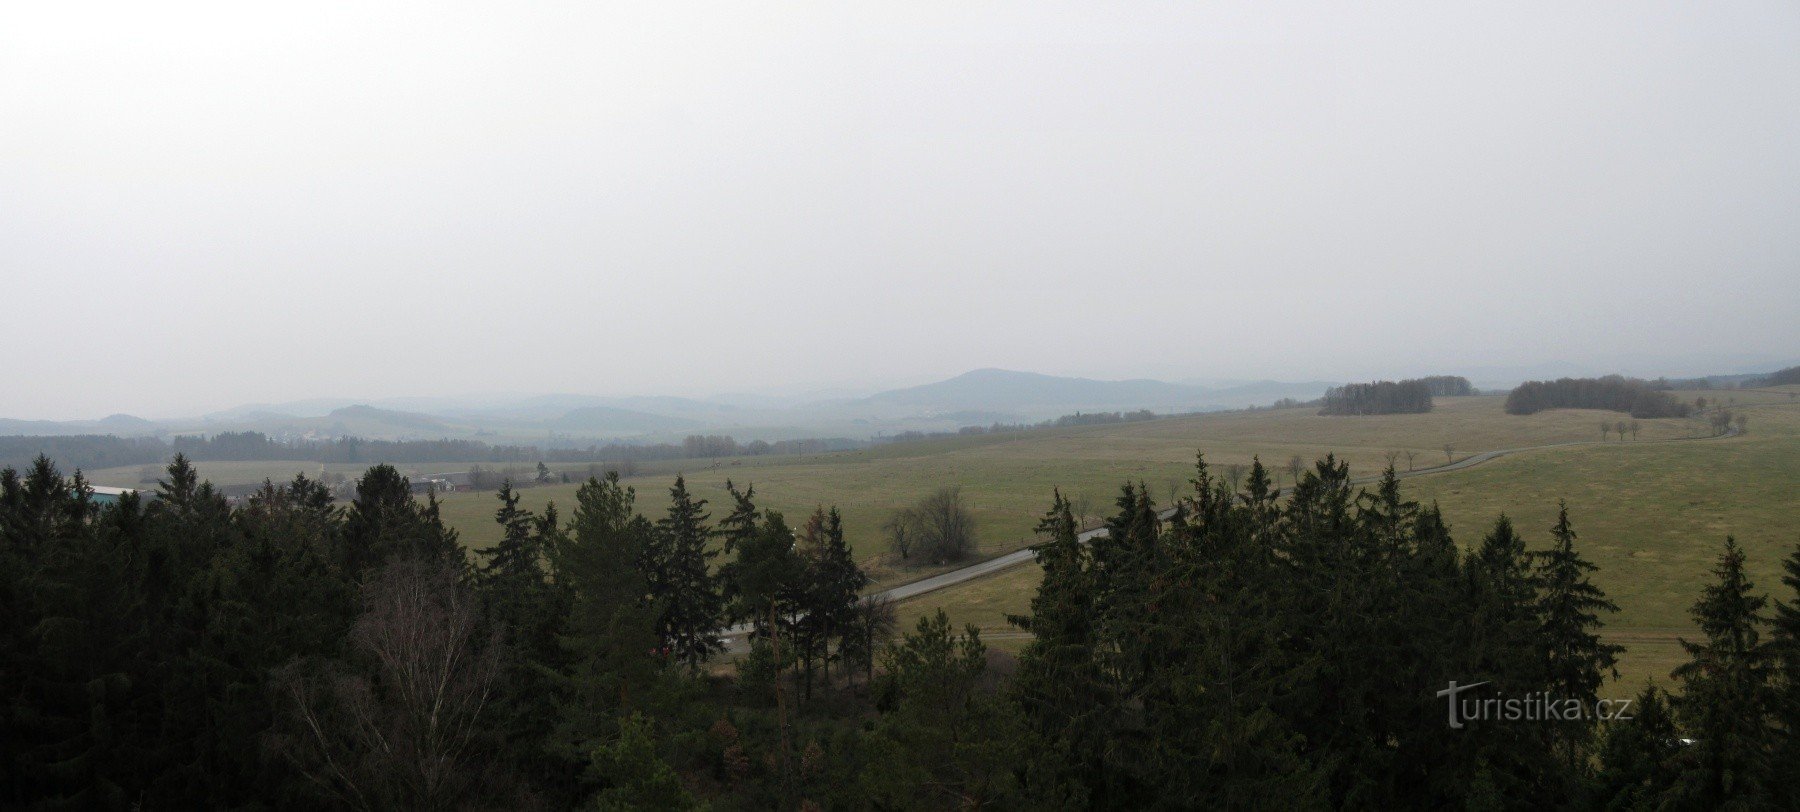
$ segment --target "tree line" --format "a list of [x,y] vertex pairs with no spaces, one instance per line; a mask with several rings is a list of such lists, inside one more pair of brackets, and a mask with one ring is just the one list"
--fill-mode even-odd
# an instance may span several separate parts
[[1621,650],[1599,636],[1610,603],[1564,508],[1539,551],[1503,516],[1469,550],[1457,545],[1437,508],[1406,499],[1391,467],[1372,491],[1353,488],[1346,464],[1327,456],[1281,493],[1257,460],[1238,487],[1214,475],[1202,459],[1167,517],[1142,482],[1122,486],[1103,536],[1082,544],[1071,501],[1055,492],[1035,550],[1044,575],[1027,612],[1010,620],[1032,636],[1008,674],[973,626],[957,630],[940,609],[895,638],[892,607],[859,598],[869,582],[846,546],[841,516],[823,506],[794,526],[732,482],[720,507],[695,498],[679,476],[653,511],[613,475],[585,482],[570,512],[525,510],[509,486],[496,496],[500,542],[471,554],[390,465],[370,467],[347,506],[303,476],[231,508],[178,457],[152,499],[95,504],[79,474],[66,478],[46,459],[0,477],[0,805],[92,807],[840,809],[1045,808],[1793,808],[1800,796],[1800,548],[1785,562],[1784,600],[1772,603],[1745,578],[1743,552],[1729,538],[1692,611],[1699,631],[1676,672],[1679,696],[1646,685],[1625,720],[1474,718],[1447,725],[1446,685],[1480,686],[1467,701],[1544,695],[1596,708]]
[[[1369,383],[1349,384],[1328,389],[1322,400],[1321,415],[1367,415],[1429,412],[1432,407],[1433,385],[1425,379],[1410,379],[1399,381],[1377,381]],[[1447,379],[1441,375],[1439,381]]]
[[1640,379],[1612,375],[1598,378],[1563,378],[1551,381],[1531,381],[1521,384],[1510,392],[1505,403],[1508,414],[1525,415],[1553,408],[1583,408],[1625,412],[1636,418],[1686,417],[1692,412],[1688,404]]
[[1794,366],[1779,370],[1746,382],[1746,385],[1767,387],[1787,385],[1800,385],[1800,366]]
[[350,436],[328,440],[281,440],[253,430],[202,435],[180,435],[166,440],[149,437],[120,437],[112,435],[0,436],[0,466],[25,467],[42,454],[74,467],[89,469],[148,464],[161,464],[177,453],[192,461],[304,461],[326,463],[378,463],[405,464],[447,462],[516,463],[539,462],[643,461],[773,454],[805,454],[861,448],[866,444],[843,438],[813,438],[739,443],[729,436],[694,434],[680,443],[629,444],[625,443],[592,444],[584,448],[548,448],[526,445],[497,445],[471,440],[373,440]]

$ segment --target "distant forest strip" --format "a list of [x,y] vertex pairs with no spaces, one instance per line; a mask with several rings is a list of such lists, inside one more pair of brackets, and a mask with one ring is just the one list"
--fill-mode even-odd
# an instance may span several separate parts
[[1800,384],[1800,366],[1792,366],[1752,380],[1746,385],[1759,386],[1775,386]]
[[176,453],[196,461],[260,461],[293,460],[327,463],[546,462],[638,461],[729,456],[818,453],[862,447],[867,444],[844,438],[738,442],[727,435],[692,435],[680,443],[592,445],[584,449],[549,449],[524,445],[495,445],[471,440],[376,440],[348,437],[331,440],[282,441],[254,431],[221,433],[209,436],[177,436],[168,441],[156,438],[107,435],[30,436],[0,437],[0,467],[23,467],[41,454],[64,461],[73,468],[92,469],[164,463]]
[[1323,415],[1361,415],[1422,413],[1431,411],[1433,396],[1463,396],[1475,394],[1475,390],[1466,378],[1459,376],[1431,376],[1423,378],[1344,385],[1327,390],[1319,413]]
[[160,465],[179,453],[192,461],[297,461],[362,464],[592,462],[628,462],[749,456],[810,454],[851,450],[882,444],[1055,427],[1114,424],[1168,417],[1145,410],[1128,412],[1079,412],[1040,422],[964,427],[954,432],[905,432],[869,440],[818,438],[741,442],[729,435],[699,434],[687,436],[681,443],[607,443],[578,448],[545,448],[529,445],[498,445],[469,440],[377,440],[349,437],[326,440],[285,441],[254,431],[176,436],[170,439],[108,435],[0,436],[0,467],[26,467],[40,455],[60,460],[72,468],[88,470],[135,465]]
[[1612,375],[1599,378],[1563,378],[1552,381],[1529,381],[1514,389],[1507,398],[1505,409],[1509,414],[1526,415],[1553,408],[1575,408],[1598,409],[1629,413],[1634,418],[1687,417],[1693,409],[1690,405],[1640,379]]

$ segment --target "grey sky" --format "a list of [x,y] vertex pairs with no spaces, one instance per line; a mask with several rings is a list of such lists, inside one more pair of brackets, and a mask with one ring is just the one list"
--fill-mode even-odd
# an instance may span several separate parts
[[1451,6],[954,3],[240,3],[10,3],[0,13],[0,312],[9,341],[0,417],[166,416],[267,399],[507,391],[692,394],[797,385],[908,384],[987,365],[1089,376],[1344,378],[1565,360],[1649,373],[1800,356],[1800,7],[1790,3]]

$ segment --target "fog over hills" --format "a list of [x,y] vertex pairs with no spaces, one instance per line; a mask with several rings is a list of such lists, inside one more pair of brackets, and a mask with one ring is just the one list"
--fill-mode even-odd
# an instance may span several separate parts
[[328,439],[347,435],[372,439],[475,439],[499,443],[571,443],[585,441],[661,441],[696,432],[729,433],[742,438],[780,439],[809,436],[839,436],[857,439],[910,430],[951,430],[968,425],[1034,422],[1075,412],[1151,410],[1162,414],[1264,405],[1283,398],[1311,399],[1323,393],[1330,383],[1264,381],[1211,386],[1148,379],[1102,380],[987,368],[928,384],[887,390],[860,397],[848,392],[718,395],[702,399],[655,395],[603,396],[564,393],[452,397],[426,396],[378,399],[316,398],[290,402],[245,404],[190,418],[147,420],[129,415],[114,415],[99,421],[0,420],[0,434],[160,436],[255,430],[281,439]]
[[[463,439],[490,443],[574,447],[607,442],[666,442],[697,433],[729,434],[743,441],[833,437],[863,439],[907,431],[945,431],[973,425],[1033,423],[1077,412],[1149,410],[1163,415],[1268,405],[1284,399],[1311,400],[1321,396],[1335,382],[1222,379],[1192,379],[1176,382],[1145,378],[1106,380],[983,367],[943,380],[862,395],[840,391],[791,392],[777,395],[738,393],[695,398],[660,395],[606,396],[568,393],[398,397],[382,399],[314,398],[290,402],[245,404],[190,418],[149,420],[120,413],[97,420],[0,420],[0,435],[114,434],[122,437],[209,434],[252,430],[285,440],[349,437],[401,440]],[[1479,389],[1507,389],[1524,380],[1607,373],[1568,363],[1549,362],[1528,367],[1475,367],[1447,372],[1468,376]]]

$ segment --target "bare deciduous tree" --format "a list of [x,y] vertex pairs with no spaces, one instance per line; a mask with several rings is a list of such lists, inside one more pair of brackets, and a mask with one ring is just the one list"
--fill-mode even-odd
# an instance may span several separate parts
[[1621,442],[1624,442],[1628,428],[1627,424],[1621,420],[1616,423],[1614,427],[1615,432],[1617,433]]
[[1406,449],[1403,453],[1408,462],[1408,472],[1414,470],[1414,462],[1416,454],[1416,451],[1412,449]]
[[882,524],[882,529],[887,536],[890,548],[904,560],[909,559],[916,539],[914,531],[917,520],[911,508],[903,508],[893,512]]
[[1447,464],[1454,461],[1454,449],[1452,443],[1445,443],[1442,449],[1446,455]]
[[1081,528],[1085,529],[1094,511],[1094,504],[1093,497],[1085,491],[1076,495],[1070,502],[1070,510],[1080,523]]
[[931,493],[914,506],[896,511],[886,523],[890,541],[905,548],[904,559],[914,550],[931,563],[942,563],[962,559],[975,548],[975,522],[973,514],[961,496],[959,486],[945,486]]
[[1600,423],[1600,429],[1602,433],[1602,437],[1603,443],[1610,436],[1611,428],[1611,422],[1603,419]]
[[1397,467],[1397,460],[1401,457],[1402,453],[1397,450],[1389,450],[1383,454],[1388,468],[1392,469]]
[[1305,460],[1297,454],[1290,457],[1287,463],[1287,468],[1292,482],[1297,485],[1299,477],[1305,466]]
[[1641,428],[1641,425],[1639,421],[1634,419],[1629,422],[1628,427],[1634,441],[1638,439]]
[[404,560],[378,571],[364,587],[364,611],[353,627],[349,638],[357,663],[332,662],[314,668],[300,662],[289,663],[277,676],[277,684],[289,701],[291,730],[274,738],[273,749],[291,758],[301,772],[340,804],[359,809],[449,809],[471,801],[484,767],[473,745],[482,735],[483,712],[494,694],[500,643],[497,634],[483,631],[479,606],[451,567]]
[[1237,491],[1242,478],[1245,472],[1245,466],[1241,463],[1231,463],[1226,466],[1226,477],[1233,492]]

